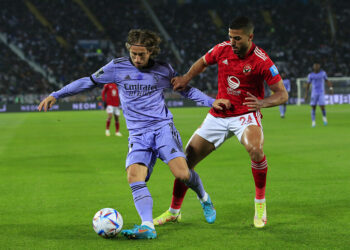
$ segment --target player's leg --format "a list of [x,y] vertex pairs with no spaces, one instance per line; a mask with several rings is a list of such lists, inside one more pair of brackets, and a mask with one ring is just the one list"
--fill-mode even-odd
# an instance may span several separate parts
[[319,102],[318,102],[322,112],[323,125],[324,123],[325,127],[328,123],[326,115],[325,102],[325,98],[324,94],[322,95],[320,95]]
[[[154,219],[154,224],[159,225],[163,224],[167,222],[179,222],[181,219],[181,213],[180,211],[183,201],[188,189],[188,187],[184,182],[177,178],[176,178],[174,182],[173,189],[173,193],[171,203],[169,209],[159,216]],[[215,149],[215,146],[197,134],[194,134],[191,138],[189,142],[186,147],[186,153],[188,168],[192,169],[203,159]],[[204,217],[209,217],[208,221],[212,221],[212,217],[208,212],[208,216]],[[207,196],[205,196],[203,201],[208,201]],[[207,203],[210,205],[211,201]]]
[[211,200],[209,195],[205,191],[201,180],[198,174],[193,169],[189,169],[186,161],[184,157],[178,157],[168,162],[170,169],[177,180],[182,181],[190,188],[195,191],[204,211],[205,218],[208,223],[214,223],[216,218],[216,211]]
[[314,94],[312,94],[311,97],[310,105],[312,109],[311,110],[312,128],[313,127],[317,126],[316,125],[315,117],[316,115],[316,107],[318,99],[318,95]]
[[140,136],[130,136],[129,141],[129,151],[126,162],[128,182],[132,191],[133,198],[136,209],[140,217],[142,222],[140,226],[136,226],[132,229],[126,230],[121,230],[123,235],[131,239],[143,239],[156,238],[156,232],[154,227],[152,214],[153,206],[153,200],[146,184],[152,172],[156,159],[155,154],[150,150],[146,150],[151,147],[148,143],[150,140],[147,133]]
[[116,130],[115,135],[118,136],[122,136],[122,134],[120,132],[120,125],[119,121],[120,111],[119,107],[114,107],[115,111],[114,109],[114,114],[115,126]]
[[106,109],[107,115],[106,126],[106,130],[105,132],[106,136],[110,136],[110,126],[111,120],[113,116],[113,107],[109,105],[108,105]]
[[326,115],[326,110],[324,105],[320,105],[321,110],[322,112],[322,116],[323,122],[325,126],[329,123],[328,122]]
[[245,147],[250,156],[251,162],[252,173],[254,178],[256,194],[255,195],[255,210],[254,223],[255,227],[259,228],[264,227],[267,221],[266,207],[265,192],[266,182],[267,168],[267,164],[266,157],[263,151],[264,136],[261,127],[256,125],[252,125],[247,127],[246,127],[242,135],[241,142]]
[[283,118],[284,118],[284,105],[279,105],[280,117]]
[[283,119],[285,116],[287,107],[287,103],[284,103],[283,106],[284,107],[283,114]]

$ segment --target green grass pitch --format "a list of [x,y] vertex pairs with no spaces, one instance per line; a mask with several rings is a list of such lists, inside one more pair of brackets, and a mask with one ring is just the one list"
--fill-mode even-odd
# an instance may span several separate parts
[[[278,108],[263,109],[263,121],[265,140],[264,150],[269,164],[267,188],[268,225],[260,230],[253,228],[253,209],[254,187],[248,155],[234,136],[196,167],[217,210],[217,220],[212,226],[205,222],[200,204],[193,192],[189,190],[182,208],[183,222],[157,227],[158,239],[131,241],[119,235],[116,239],[106,240],[96,235],[92,227],[92,217],[100,208],[115,207],[124,217],[124,229],[140,223],[126,178],[125,159],[128,150],[125,120],[121,120],[122,137],[104,135],[106,114],[102,111],[30,113],[9,113],[0,115],[0,249],[328,249],[349,249],[350,242],[350,105],[327,106],[329,126],[323,126],[320,109],[317,109],[317,128],[311,128],[310,106],[288,106],[285,120],[280,118]],[[172,192],[173,178],[167,166],[159,160],[148,185],[154,200],[154,217],[169,208]],[[180,108],[171,110],[185,146],[192,133],[201,123],[207,112],[207,108]]]

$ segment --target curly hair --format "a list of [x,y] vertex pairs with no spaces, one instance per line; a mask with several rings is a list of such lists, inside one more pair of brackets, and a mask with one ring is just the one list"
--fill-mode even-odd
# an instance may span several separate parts
[[152,52],[151,56],[152,58],[156,56],[160,53],[160,49],[159,44],[161,43],[161,39],[159,35],[152,31],[148,30],[137,29],[133,29],[129,31],[127,41],[125,44],[126,48],[129,50],[131,46],[145,46],[148,51]]

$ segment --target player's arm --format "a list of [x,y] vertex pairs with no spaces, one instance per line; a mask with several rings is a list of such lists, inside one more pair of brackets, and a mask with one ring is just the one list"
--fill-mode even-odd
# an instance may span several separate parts
[[307,82],[305,90],[305,94],[304,99],[307,100],[308,96],[308,94],[310,86],[311,83],[309,82]]
[[281,80],[276,83],[269,86],[270,88],[274,93],[274,94],[268,97],[263,99],[259,99],[250,93],[248,91],[248,97],[245,98],[245,102],[242,104],[247,106],[249,111],[254,111],[258,110],[262,108],[266,108],[276,106],[284,103],[287,102],[288,98],[288,93],[286,90],[282,80]]
[[103,85],[110,82],[114,82],[114,64],[112,60],[111,62],[106,65],[89,77],[84,77],[72,82],[64,87],[58,91],[54,92],[47,97],[39,104],[38,109],[40,112],[43,108],[45,112],[53,106],[57,99],[66,97],[67,96],[71,96],[94,88],[97,86]]
[[190,86],[187,86],[185,90],[180,92],[179,93],[183,96],[196,102],[202,103],[204,106],[213,107],[213,108],[218,110],[229,109],[231,108],[231,104],[229,100],[225,99],[219,99],[215,100],[215,99],[207,95],[198,89]]
[[39,104],[38,109],[40,112],[43,108],[45,112],[49,109],[56,103],[57,99],[69,96],[75,95],[82,92],[93,88],[97,86],[91,81],[89,77],[84,77],[72,82],[64,87],[58,91],[54,92],[47,97]]
[[329,88],[330,93],[333,94],[334,92],[332,83],[327,79],[325,80]]
[[178,76],[171,79],[171,81],[174,90],[185,90],[186,87],[190,81],[192,79],[196,76],[198,75],[205,70],[208,65],[206,61],[204,56],[203,56],[194,63],[191,67],[187,73],[182,76]]

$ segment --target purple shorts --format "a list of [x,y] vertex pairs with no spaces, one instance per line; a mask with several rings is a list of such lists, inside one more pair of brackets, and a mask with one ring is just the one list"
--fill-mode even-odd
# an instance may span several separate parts
[[170,123],[156,130],[148,132],[138,135],[129,137],[129,150],[126,161],[126,168],[131,165],[137,163],[141,163],[147,166],[148,170],[148,174],[145,181],[148,181],[150,177],[157,158],[161,159],[163,162],[167,163],[171,160],[175,158],[180,157],[186,158],[183,150],[181,138],[173,123]]
[[311,97],[310,105],[312,106],[321,105],[319,106],[324,106],[325,104],[325,95],[323,94],[312,94]]

